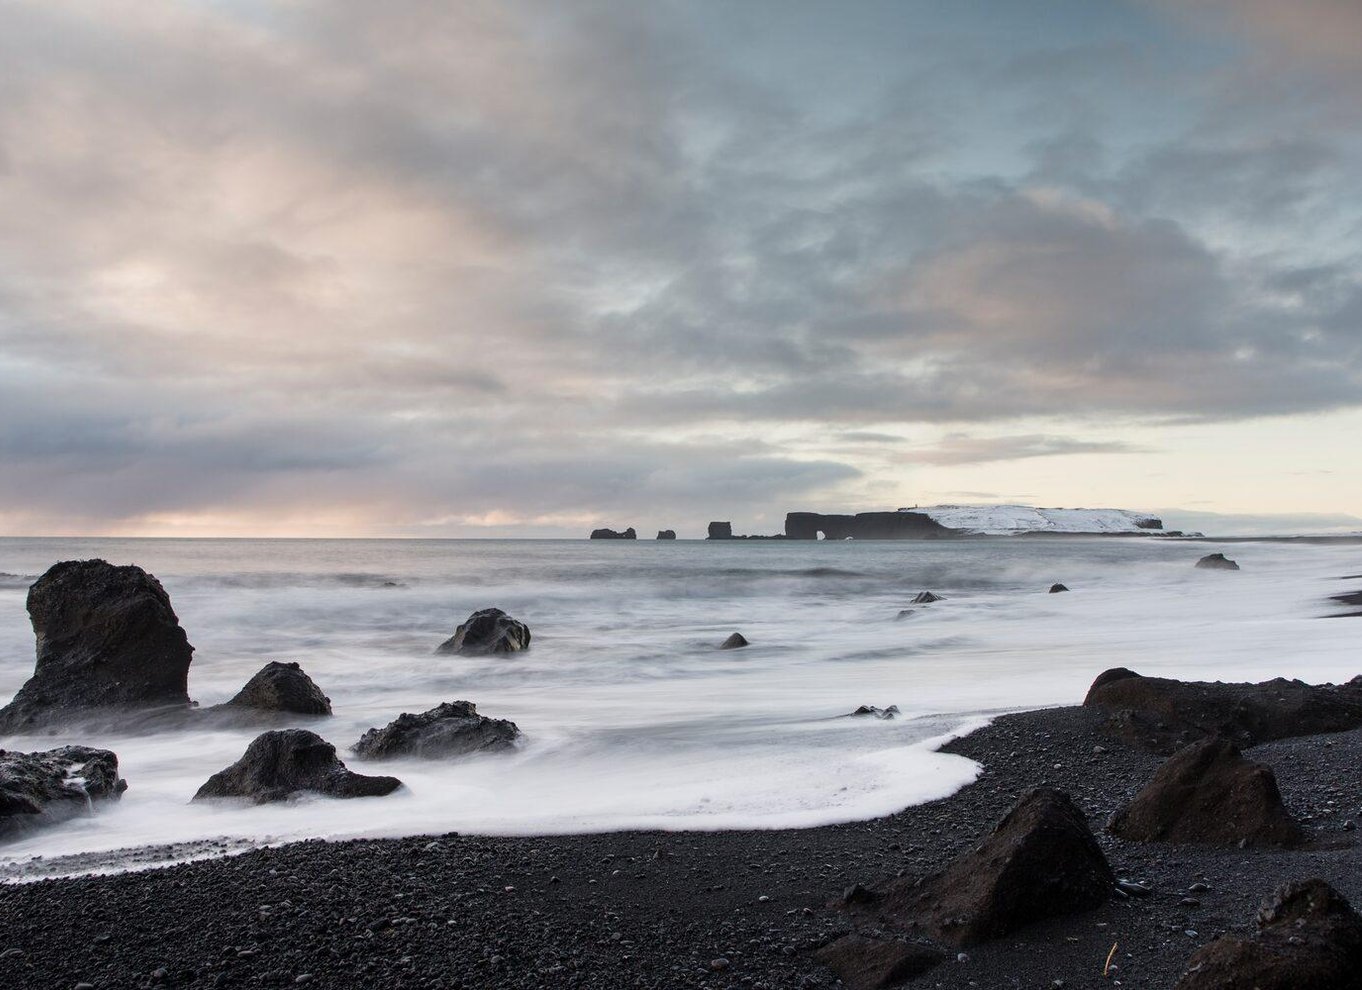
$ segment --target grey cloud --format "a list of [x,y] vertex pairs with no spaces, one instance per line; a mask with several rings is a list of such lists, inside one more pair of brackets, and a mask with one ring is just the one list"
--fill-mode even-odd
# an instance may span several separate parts
[[1034,434],[990,437],[976,437],[965,434],[949,434],[932,447],[915,449],[904,453],[905,459],[915,462],[937,465],[979,464],[1032,458],[1096,453],[1113,454],[1150,453],[1148,448],[1120,441],[1088,441],[1066,437]]

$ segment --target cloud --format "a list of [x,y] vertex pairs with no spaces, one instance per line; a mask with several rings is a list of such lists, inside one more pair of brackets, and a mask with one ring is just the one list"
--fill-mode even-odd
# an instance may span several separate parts
[[905,459],[914,462],[942,466],[990,463],[1044,457],[1084,454],[1115,454],[1148,453],[1148,448],[1121,441],[1088,441],[1061,436],[1027,435],[977,437],[956,433],[947,435],[934,445],[905,452]]

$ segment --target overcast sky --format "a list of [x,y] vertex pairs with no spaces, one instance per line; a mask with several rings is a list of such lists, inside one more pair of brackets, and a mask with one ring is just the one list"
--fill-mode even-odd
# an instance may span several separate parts
[[598,524],[701,535],[707,519],[733,519],[737,531],[778,532],[787,509],[861,510],[938,502],[998,500],[1240,515],[1237,528],[1362,528],[1362,351],[1362,5],[1353,0],[985,0],[582,2],[0,0],[0,534],[579,536]]

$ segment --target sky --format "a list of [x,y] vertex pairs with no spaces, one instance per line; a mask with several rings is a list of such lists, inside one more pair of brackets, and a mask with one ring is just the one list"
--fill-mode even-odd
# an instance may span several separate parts
[[737,532],[779,532],[787,510],[858,511],[940,502],[1000,502],[1142,509],[1207,532],[1362,530],[1362,5],[1353,0],[747,0],[370,2],[366,0],[0,0],[0,535],[579,537],[598,525],[701,536],[708,519],[732,520]]

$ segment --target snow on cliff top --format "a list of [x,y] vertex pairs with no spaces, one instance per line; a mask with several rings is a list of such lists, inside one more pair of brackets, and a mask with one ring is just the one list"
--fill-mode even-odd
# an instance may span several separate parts
[[1119,509],[1043,508],[1019,505],[937,505],[898,510],[925,514],[943,526],[978,534],[1007,535],[1029,532],[1072,533],[1076,534],[1148,532],[1155,517],[1148,514]]

